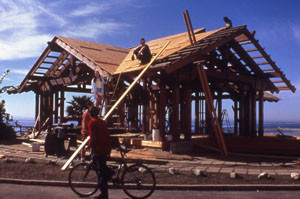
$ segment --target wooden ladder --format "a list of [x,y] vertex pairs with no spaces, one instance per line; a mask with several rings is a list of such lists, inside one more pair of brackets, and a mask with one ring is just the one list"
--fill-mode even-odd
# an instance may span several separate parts
[[206,73],[203,67],[203,64],[200,63],[197,67],[197,70],[201,84],[203,90],[205,94],[205,99],[207,103],[207,107],[208,109],[207,111],[210,117],[212,126],[213,127],[213,131],[217,140],[218,145],[222,156],[227,156],[228,154],[228,152],[225,143],[222,130],[220,124],[218,117],[217,117],[215,108],[213,104],[213,100],[212,95],[208,82],[207,78]]

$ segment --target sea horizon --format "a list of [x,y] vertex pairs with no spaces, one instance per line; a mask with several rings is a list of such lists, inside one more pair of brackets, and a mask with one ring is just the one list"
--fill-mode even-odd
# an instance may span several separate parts
[[[281,120],[283,121],[275,120],[265,120],[264,123],[265,134],[277,134],[279,133],[277,129],[279,128],[281,132],[281,133],[291,135],[300,135],[300,121],[295,121]],[[18,121],[18,123],[22,126],[33,127],[34,125],[34,119],[30,117],[26,118],[27,117],[18,117],[14,118],[14,121]],[[233,121],[229,121],[230,125],[229,127],[224,121],[223,124],[224,132],[233,133]],[[194,121],[192,121],[192,133],[195,130]],[[73,123],[76,127],[77,123],[77,122]],[[13,121],[13,127],[15,123]],[[257,129],[258,127],[258,121],[257,123]]]

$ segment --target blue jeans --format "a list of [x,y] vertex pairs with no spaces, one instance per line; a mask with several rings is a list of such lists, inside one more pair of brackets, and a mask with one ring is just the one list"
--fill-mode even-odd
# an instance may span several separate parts
[[102,155],[104,156],[93,156],[93,161],[96,166],[98,170],[99,182],[99,188],[101,192],[101,195],[108,198],[108,185],[109,171],[106,163],[107,161],[107,155]]

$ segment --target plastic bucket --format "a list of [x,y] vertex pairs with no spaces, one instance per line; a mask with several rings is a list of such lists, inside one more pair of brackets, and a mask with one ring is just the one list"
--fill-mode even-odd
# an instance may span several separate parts
[[158,129],[152,129],[152,140],[155,141],[161,141],[162,140],[160,134],[160,130]]

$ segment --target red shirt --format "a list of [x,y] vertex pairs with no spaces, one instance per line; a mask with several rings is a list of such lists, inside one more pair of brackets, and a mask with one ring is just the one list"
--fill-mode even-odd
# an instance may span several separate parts
[[93,118],[88,124],[88,129],[90,138],[89,143],[89,147],[91,147],[92,151],[93,154],[97,156],[101,156],[106,154],[110,152],[111,148],[111,143],[110,136],[108,130],[107,125],[105,121],[101,119],[97,119]]

